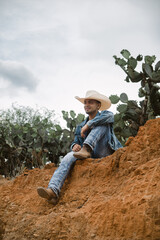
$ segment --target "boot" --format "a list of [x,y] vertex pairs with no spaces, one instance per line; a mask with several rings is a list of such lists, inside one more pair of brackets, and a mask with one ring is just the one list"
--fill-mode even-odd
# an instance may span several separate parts
[[42,187],[38,187],[37,190],[39,196],[48,200],[49,203],[56,204],[58,200],[58,198],[56,194],[52,191],[53,190],[49,188],[47,189]]
[[76,152],[72,155],[78,159],[84,159],[92,157],[91,156],[92,149],[91,149],[89,145],[85,144],[84,144],[81,150],[77,152]]

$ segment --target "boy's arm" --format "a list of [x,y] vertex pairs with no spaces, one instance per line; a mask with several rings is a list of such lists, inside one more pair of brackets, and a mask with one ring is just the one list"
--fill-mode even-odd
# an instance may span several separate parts
[[75,131],[75,135],[74,140],[71,145],[71,150],[75,150],[73,149],[75,145],[77,145],[81,146],[83,141],[81,135],[81,127],[79,126],[78,125]]
[[105,110],[106,111],[102,111],[100,115],[95,117],[94,119],[88,121],[87,124],[89,128],[92,128],[96,126],[104,125],[109,124],[114,122],[114,116],[112,112]]

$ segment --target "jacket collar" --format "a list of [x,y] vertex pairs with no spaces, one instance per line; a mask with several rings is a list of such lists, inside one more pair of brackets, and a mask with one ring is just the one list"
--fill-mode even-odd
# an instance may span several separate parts
[[[79,125],[84,126],[89,120],[89,116]],[[98,111],[95,117],[100,115],[100,112]]]

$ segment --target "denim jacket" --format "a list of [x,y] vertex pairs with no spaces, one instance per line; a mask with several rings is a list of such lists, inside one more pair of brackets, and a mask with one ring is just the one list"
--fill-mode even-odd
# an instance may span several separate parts
[[[75,136],[74,140],[71,145],[71,149],[75,144],[79,144],[82,148],[83,143],[85,139],[81,137],[81,128],[86,124],[88,125],[90,129],[95,128],[93,127],[104,125],[108,125],[108,143],[112,150],[115,151],[119,148],[123,146],[121,144],[118,140],[115,135],[113,130],[114,116],[112,112],[105,110],[106,111],[98,112],[94,119],[91,120],[90,121],[88,116],[82,123],[78,125],[75,131]],[[89,132],[85,134],[87,136]]]

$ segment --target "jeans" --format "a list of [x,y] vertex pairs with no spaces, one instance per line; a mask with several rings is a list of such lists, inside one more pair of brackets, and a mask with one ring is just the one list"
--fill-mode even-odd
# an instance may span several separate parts
[[[94,128],[93,128],[87,136],[84,142],[84,144],[88,144],[92,149],[92,158],[101,158],[112,154],[113,152],[113,150],[109,147],[108,140],[108,126],[98,126]],[[73,156],[74,152],[72,151],[65,155],[65,156],[62,160],[59,167],[56,169],[49,183],[48,188],[52,189],[58,197],[60,193],[60,191],[66,178],[68,175],[71,168],[76,161],[77,159]]]

